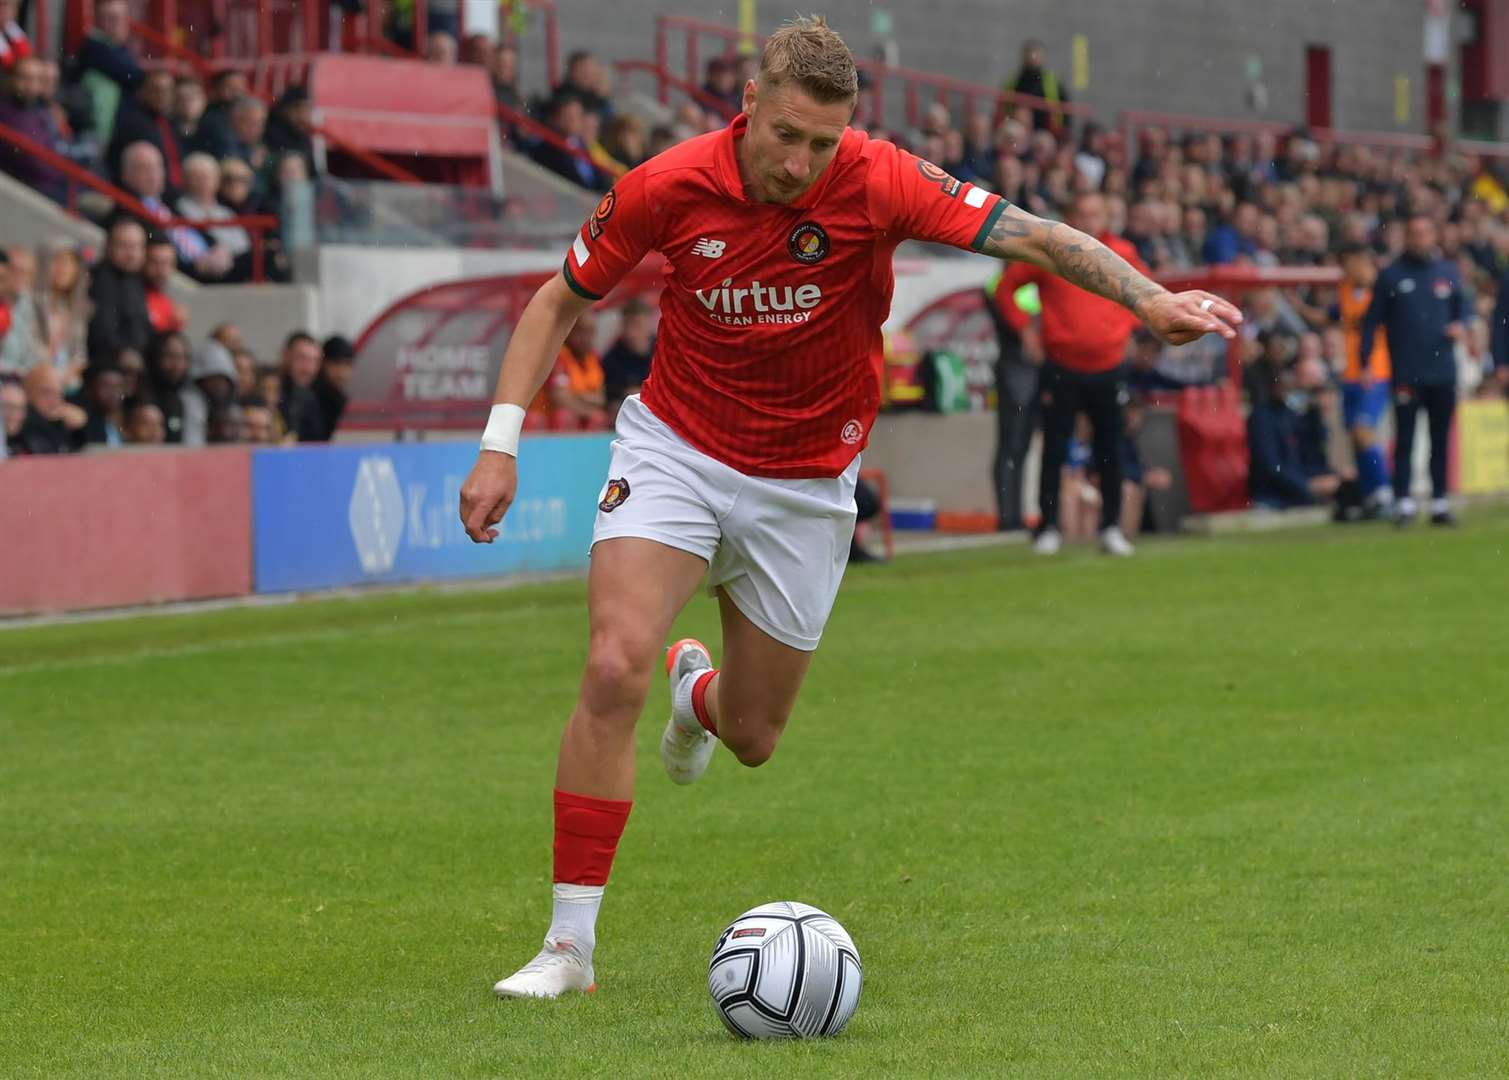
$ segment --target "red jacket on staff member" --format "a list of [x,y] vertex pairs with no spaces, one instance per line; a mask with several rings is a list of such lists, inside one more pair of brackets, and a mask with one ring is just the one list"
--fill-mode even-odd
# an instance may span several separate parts
[[[1072,370],[1087,373],[1109,371],[1122,365],[1130,335],[1140,324],[1138,319],[1122,306],[1084,290],[1047,271],[1028,263],[1016,262],[1007,267],[995,292],[995,302],[1004,320],[1020,335],[1032,318],[1015,303],[1014,292],[1027,283],[1037,284],[1042,311],[1040,331],[1044,350],[1051,361]],[[1151,273],[1129,242],[1108,232],[1096,237],[1144,275]]]
[[[1120,449],[1123,436],[1121,365],[1137,318],[1125,309],[1029,264],[1015,263],[1006,271],[994,296],[1003,319],[1023,336],[1024,351],[1030,358],[1036,347],[1026,332],[1030,318],[1015,302],[1014,292],[1029,281],[1037,285],[1041,310],[1041,343],[1044,360],[1040,384],[1040,399],[1043,422],[1043,449],[1039,499],[1042,517],[1033,549],[1043,555],[1057,554],[1061,541],[1059,526],[1060,481],[1078,415],[1087,416],[1092,433],[1091,459],[1101,484],[1100,545],[1108,554],[1126,556],[1134,553],[1121,523],[1123,484]],[[1075,198],[1067,224],[1098,239],[1140,273],[1148,272],[1130,244],[1108,232],[1105,202],[1098,194],[1086,193]]]

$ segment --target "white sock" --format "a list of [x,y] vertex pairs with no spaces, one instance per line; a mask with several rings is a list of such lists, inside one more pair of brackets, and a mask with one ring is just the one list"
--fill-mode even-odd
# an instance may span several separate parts
[[554,883],[553,888],[553,903],[552,922],[546,937],[554,940],[570,942],[589,959],[595,946],[595,924],[605,887],[564,883]]
[[1449,513],[1451,508],[1450,503],[1448,498],[1433,498],[1430,505],[1430,510],[1433,515],[1441,515]]
[[1407,496],[1398,500],[1397,505],[1398,512],[1401,516],[1410,517],[1414,516],[1416,512],[1416,504],[1413,498]]

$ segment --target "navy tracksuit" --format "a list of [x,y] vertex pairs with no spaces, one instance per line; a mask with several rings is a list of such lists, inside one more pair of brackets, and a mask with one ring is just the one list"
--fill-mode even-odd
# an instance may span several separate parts
[[1444,259],[1421,259],[1406,253],[1379,274],[1373,288],[1372,302],[1363,320],[1361,341],[1371,341],[1379,325],[1385,328],[1391,361],[1396,441],[1394,456],[1393,485],[1396,498],[1407,497],[1417,412],[1423,406],[1427,413],[1431,442],[1431,473],[1433,498],[1442,499],[1447,495],[1448,440],[1455,407],[1457,373],[1454,342],[1446,335],[1447,324],[1457,323],[1465,327],[1471,308],[1454,264]]
[[1509,272],[1506,272],[1499,283],[1496,306],[1493,314],[1491,330],[1492,362],[1495,370],[1509,369]]

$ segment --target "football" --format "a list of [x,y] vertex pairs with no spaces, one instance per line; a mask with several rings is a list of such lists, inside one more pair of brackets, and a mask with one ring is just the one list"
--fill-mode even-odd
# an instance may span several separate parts
[[846,1026],[857,1008],[862,986],[862,968],[858,952],[848,932],[832,916],[815,907],[791,900],[759,906],[742,914],[723,931],[715,945],[709,967],[708,988],[719,1015],[729,1030],[739,1037],[754,1039],[805,1038],[836,1035]]

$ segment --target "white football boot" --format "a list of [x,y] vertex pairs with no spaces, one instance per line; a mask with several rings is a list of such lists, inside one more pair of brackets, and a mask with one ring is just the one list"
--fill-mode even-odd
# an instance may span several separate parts
[[660,755],[668,776],[673,782],[683,785],[695,782],[705,772],[716,746],[717,739],[700,724],[691,703],[691,690],[697,676],[713,667],[709,650],[697,640],[688,638],[675,642],[668,651],[666,665],[671,690],[672,710],[660,744]]
[[1110,526],[1101,531],[1100,538],[1101,549],[1107,554],[1118,557],[1132,557],[1135,553],[1135,549],[1118,526]]
[[1059,553],[1061,545],[1061,535],[1057,529],[1050,528],[1042,530],[1033,542],[1033,549],[1036,554],[1044,556],[1053,556]]
[[495,985],[493,993],[502,998],[530,998],[553,999],[572,991],[591,992],[596,989],[590,955],[582,953],[573,942],[547,937],[541,950],[536,957],[518,971]]

